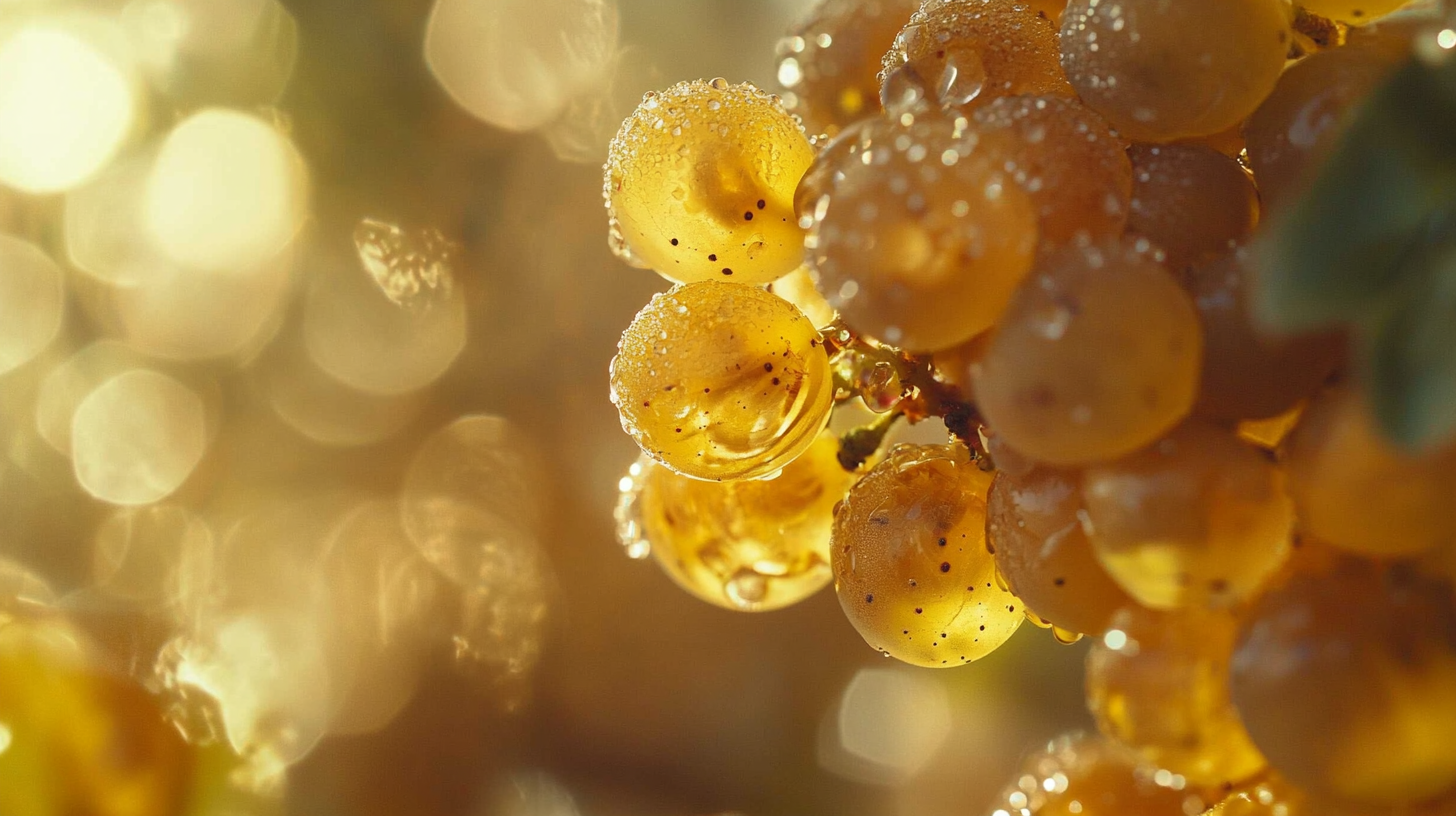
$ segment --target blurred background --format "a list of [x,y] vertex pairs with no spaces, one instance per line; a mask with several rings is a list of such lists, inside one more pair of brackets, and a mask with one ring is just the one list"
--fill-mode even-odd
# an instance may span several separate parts
[[[619,479],[637,455],[607,398],[607,368],[621,331],[664,280],[616,261],[607,247],[600,164],[608,138],[645,90],[717,75],[777,90],[774,47],[809,0],[440,0],[33,0],[0,2],[0,625],[0,740],[0,814],[213,814],[590,816],[985,813],[1028,749],[1087,721],[1080,691],[1084,645],[1062,646],[1033,626],[982,662],[948,671],[922,671],[881,658],[848,625],[831,590],[789,610],[749,616],[706,605],[675,587],[654,563],[624,556],[612,529]],[[71,772],[54,778],[34,772],[37,756],[65,757]]]

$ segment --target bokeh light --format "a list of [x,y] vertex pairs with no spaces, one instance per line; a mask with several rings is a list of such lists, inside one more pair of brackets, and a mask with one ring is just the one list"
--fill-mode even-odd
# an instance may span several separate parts
[[252,115],[215,107],[195,113],[176,126],[161,145],[148,184],[143,207],[147,225],[159,248],[176,262],[200,270],[218,272],[249,270],[277,254],[295,236],[307,213],[307,173],[293,143],[274,126]]
[[133,83],[123,57],[125,44],[107,21],[97,16],[75,14],[35,20],[9,30],[0,41],[0,181],[28,193],[51,193],[69,189],[95,173],[112,157],[129,134],[136,114]]
[[945,687],[935,679],[911,670],[894,668],[863,668],[857,672],[844,689],[824,728],[828,734],[820,742],[820,762],[843,776],[892,784],[905,780],[930,763],[945,742],[951,731],[951,707]]
[[153,370],[137,369],[121,373],[97,387],[78,404],[72,419],[71,446],[76,477],[83,489],[100,500],[120,505],[140,505],[155,502],[173,493],[186,480],[201,459],[207,444],[203,399],[177,380]]
[[60,329],[65,305],[64,279],[61,271],[43,251],[30,243],[8,236],[0,235],[0,376],[29,361],[49,345]]

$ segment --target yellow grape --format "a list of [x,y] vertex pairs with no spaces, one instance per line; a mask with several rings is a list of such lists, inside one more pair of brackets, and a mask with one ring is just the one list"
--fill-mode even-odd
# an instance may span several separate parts
[[705,480],[756,478],[777,472],[809,447],[826,424],[832,403],[833,389],[828,356],[812,323],[791,304],[758,287],[708,281],[684,285],[654,297],[624,333],[611,368],[611,396],[625,429],[648,455],[678,473]]
[[1370,22],[1376,18],[1394,11],[1406,5],[1411,0],[1298,0],[1297,5],[1310,12],[1325,17],[1347,23],[1358,25]]
[[1231,696],[1251,737],[1277,771],[1315,796],[1372,808],[1401,808],[1456,792],[1456,626],[1456,611],[1450,583],[1423,578],[1407,565],[1388,566],[1344,555],[1311,553],[1282,584],[1264,595],[1248,612],[1232,662]]
[[976,110],[974,116],[981,147],[1026,191],[1037,210],[1041,240],[1045,244],[1062,244],[1082,233],[1095,237],[1115,237],[1122,232],[1129,216],[1129,200],[1133,186],[1133,171],[1123,145],[1101,117],[1074,99],[1051,96],[1016,96],[1000,98]]
[[1034,459],[1056,465],[1079,465],[1124,455],[1155,440],[1186,416],[1195,398],[1202,343],[1196,312],[1187,295],[1159,264],[1119,242],[1074,245],[1045,257],[1014,297],[982,360],[971,367],[976,400],[989,425],[1013,448]]
[[1158,442],[1121,459],[1091,467],[1084,473],[1083,494],[1089,538],[1099,561],[1132,597],[1149,608],[1226,607],[1249,599],[1288,556],[1295,513],[1285,491],[1284,473],[1262,452],[1241,441],[1229,430],[1191,420]]
[[612,140],[605,168],[604,193],[608,207],[612,247],[627,262],[651,268],[674,282],[728,279],[745,283],[766,283],[791,272],[803,261],[803,234],[793,212],[794,191],[813,158],[813,150],[800,125],[777,99],[748,84],[733,85],[719,80],[683,82],[659,93],[649,93]]
[[1029,199],[1009,177],[972,151],[966,118],[934,111],[866,122],[843,133],[820,156],[800,192],[800,212],[812,226],[807,245],[825,297],[851,327],[870,337],[910,351],[924,352],[948,348],[973,338],[996,322],[1017,285],[1031,268],[1036,242],[1036,217]]
[[1072,96],[1073,92],[1059,64],[1058,31],[1047,16],[1016,0],[927,0],[900,32],[884,57],[880,75],[882,99],[894,114],[905,97],[931,96],[940,106],[961,107],[978,105],[1002,96],[1025,94]]
[[1040,467],[1023,475],[998,470],[987,500],[987,539],[994,553],[996,564],[1011,591],[1036,615],[1059,628],[1076,633],[1100,635],[1113,615],[1132,601],[1098,563],[1077,516],[1082,507],[1079,476],[1075,473]]
[[1010,638],[1025,617],[1019,600],[996,582],[994,561],[985,544],[986,496],[992,477],[971,460],[965,447],[958,445],[899,445],[852,488],[835,516],[831,553],[837,594],[843,610],[866,642],[877,650],[908,663],[929,667],[956,666],[984,657]]
[[1265,768],[1265,760],[1250,739],[1230,701],[1228,687],[1229,666],[1238,624],[1232,613],[1197,610],[1161,613],[1130,605],[1112,620],[1109,635],[1095,642],[1088,656],[1086,684],[1089,708],[1103,734],[1135,751],[1144,763],[1179,774],[1196,785],[1210,787],[1242,782]]
[[1276,417],[1314,393],[1344,361],[1346,341],[1343,333],[1325,333],[1281,338],[1261,332],[1251,319],[1248,303],[1252,283],[1249,252],[1241,247],[1220,258],[1185,269],[1184,283],[1199,312],[1203,329],[1204,352],[1199,395],[1194,412],[1223,422]]
[[776,479],[715,483],[686,478],[647,461],[637,502],[640,525],[659,564],[679,586],[705,601],[737,611],[767,611],[792,605],[817,592],[831,581],[829,550],[834,507],[856,478],[838,465],[838,439],[825,431],[804,454],[785,467]]
[[1314,400],[1286,444],[1291,492],[1304,530],[1318,540],[1358,554],[1381,557],[1398,557],[1418,554],[1456,538],[1456,446],[1419,457],[1402,452],[1381,436],[1360,393],[1347,387],[1329,390]]
[[813,279],[813,275],[805,266],[767,285],[767,290],[797,307],[818,328],[824,328],[832,324],[837,317],[837,313],[817,289]]
[[878,74],[883,55],[919,5],[919,0],[819,0],[779,43],[777,49],[779,84],[785,88],[784,104],[789,111],[801,117],[810,132],[833,136],[849,125],[880,112]]
[[1216,2],[1174,2],[1163,0],[1071,0],[1063,18],[1061,34],[1062,65],[1082,101],[1104,116],[1123,137],[1137,141],[1160,142],[1214,134],[1232,127],[1252,113],[1267,96],[1282,72],[1291,36],[1288,13],[1282,0],[1220,0]]
[[1234,242],[1251,234],[1259,216],[1258,194],[1251,179],[1236,160],[1208,146],[1196,144],[1151,145],[1138,143],[1129,150],[1132,165],[1133,185],[1127,228],[1129,232],[1148,239],[1165,253],[1168,268],[1180,271],[1191,265],[1228,253]]
[[1171,779],[1160,785],[1153,770],[1136,766],[1121,748],[1095,736],[1068,734],[1054,740],[1025,759],[1015,779],[996,799],[992,816],[1176,816],[1180,814],[1201,814],[1205,808],[1203,798]]

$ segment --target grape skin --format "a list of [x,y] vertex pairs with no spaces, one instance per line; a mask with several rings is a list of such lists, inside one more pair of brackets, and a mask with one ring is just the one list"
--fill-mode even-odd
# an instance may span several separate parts
[[959,666],[987,655],[1009,639],[1025,618],[1018,598],[996,584],[994,560],[985,545],[986,496],[992,477],[970,460],[967,450],[961,445],[917,446],[900,444],[852,488],[836,512],[831,550],[836,592],[847,617],[872,648],[908,663],[929,667]]
[[1283,68],[1291,34],[1286,10],[1280,0],[1227,0],[1197,3],[1162,0],[1071,0],[1061,23],[1061,59],[1067,75],[1082,101],[1104,116],[1124,138],[1147,142],[1163,142],[1218,133],[1246,118],[1271,91]]
[[706,480],[757,478],[778,471],[808,448],[827,422],[834,394],[828,356],[812,323],[791,304],[762,289],[739,284],[707,281],[681,286],[653,298],[624,333],[611,367],[612,399],[621,416],[623,427],[652,459],[683,475]]
[[1203,802],[1197,794],[1158,784],[1152,770],[1138,767],[1126,755],[1126,751],[1104,739],[1074,733],[1061,736],[1026,758],[1016,778],[995,801],[996,813],[1008,813],[1023,816],[1173,816],[1203,812]]
[[653,269],[674,283],[730,278],[742,283],[767,283],[793,271],[803,260],[803,234],[793,213],[793,193],[815,153],[797,120],[773,97],[748,84],[730,85],[724,80],[682,82],[660,93],[648,94],[612,140],[605,168],[604,193],[608,208],[612,248],[627,262]]
[[1347,23],[1359,25],[1370,22],[1376,18],[1394,11],[1407,4],[1410,0],[1299,0],[1298,5],[1310,12],[1321,16]]
[[1127,226],[1129,233],[1146,238],[1164,252],[1167,266],[1175,272],[1228,253],[1234,242],[1250,234],[1258,220],[1259,206],[1258,194],[1251,179],[1236,160],[1208,146],[1193,144],[1154,145],[1138,144],[1130,147],[1133,183]]

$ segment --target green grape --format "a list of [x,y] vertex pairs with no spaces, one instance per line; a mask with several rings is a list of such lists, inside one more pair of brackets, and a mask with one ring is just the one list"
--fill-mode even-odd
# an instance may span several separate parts
[[1315,796],[1369,808],[1402,808],[1456,792],[1456,629],[1456,606],[1449,583],[1422,578],[1409,564],[1389,566],[1315,548],[1281,584],[1260,598],[1246,616],[1232,663],[1231,697],[1256,745],[1283,776]]
[[1073,92],[1059,64],[1057,29],[1047,17],[1017,0],[928,0],[910,19],[884,56],[880,78],[887,109],[896,113],[907,92],[912,99],[929,95],[941,106],[962,107],[978,105],[1002,96],[1025,94],[1072,96]]
[[1175,816],[1179,814],[1202,814],[1205,800],[1167,772],[1165,781],[1160,782],[1161,774],[1135,765],[1120,747],[1093,736],[1069,733],[1050,742],[1043,749],[1026,757],[1016,778],[997,798],[992,816]]
[[825,431],[811,447],[773,479],[716,483],[690,479],[645,461],[637,503],[638,521],[654,557],[673,580],[700,599],[737,611],[767,611],[792,605],[816,593],[831,581],[829,550],[834,508],[856,478],[838,465],[838,439]]
[[1192,420],[1155,444],[1123,458],[1086,469],[1082,491],[1089,537],[1098,559],[1118,583],[1139,603],[1151,608],[1226,607],[1249,599],[1289,555],[1294,512],[1284,489],[1284,475],[1263,453],[1241,441],[1233,432]]
[[986,496],[992,476],[976,465],[962,445],[897,446],[852,488],[835,515],[831,552],[836,592],[844,612],[867,643],[883,653],[915,665],[935,667],[960,665],[984,657],[1010,638],[1025,617],[1020,602],[996,582],[994,561],[985,544]]
[[1274,86],[1283,68],[1291,36],[1288,13],[1281,0],[1219,0],[1215,2],[1174,2],[1163,0],[1071,0],[1062,20],[1061,41],[1062,65],[1082,101],[1105,117],[1123,137],[1139,141],[1158,142],[1215,134],[1236,125],[1254,111]]
[[826,425],[832,404],[833,386],[828,356],[812,323],[790,303],[762,289],[739,284],[707,281],[681,286],[653,298],[624,333],[611,368],[611,399],[618,409],[623,427],[650,457],[678,473],[705,480],[757,478],[774,473],[803,453]]
[[794,191],[813,158],[813,150],[798,121],[775,98],[747,84],[733,85],[719,79],[680,83],[660,93],[649,93],[612,140],[605,168],[604,194],[609,212],[612,248],[627,262],[654,269],[672,282],[731,279],[742,283],[766,283],[793,271],[803,260],[803,235],[793,212]]
[[1094,644],[1088,656],[1086,684],[1089,708],[1103,734],[1136,752],[1145,763],[1177,773],[1198,786],[1217,786],[1246,781],[1264,768],[1265,760],[1252,743],[1230,701],[1228,689],[1229,666],[1238,624],[1232,613],[1197,610],[1161,613],[1130,605],[1113,619],[1108,635]]
[[1073,245],[1046,256],[1014,296],[983,358],[971,368],[975,398],[990,427],[1011,447],[1033,459],[1056,465],[1081,465],[1126,454],[1158,439],[1187,414],[1195,398],[1202,341],[1195,308],[1173,278],[1155,261],[1118,241]]
[[1079,476],[1075,473],[1040,467],[1021,476],[999,469],[989,493],[987,504],[987,535],[997,566],[1011,591],[1023,600],[1028,609],[1042,619],[1068,632],[1100,635],[1115,612],[1132,601],[1098,563],[1077,516],[1082,507]]
[[967,119],[935,110],[866,122],[843,133],[819,158],[799,191],[799,210],[812,228],[807,243],[822,292],[850,326],[869,337],[910,351],[935,351],[962,343],[993,325],[1032,263],[1036,242],[1036,217],[1029,199],[1011,179],[972,150]]

